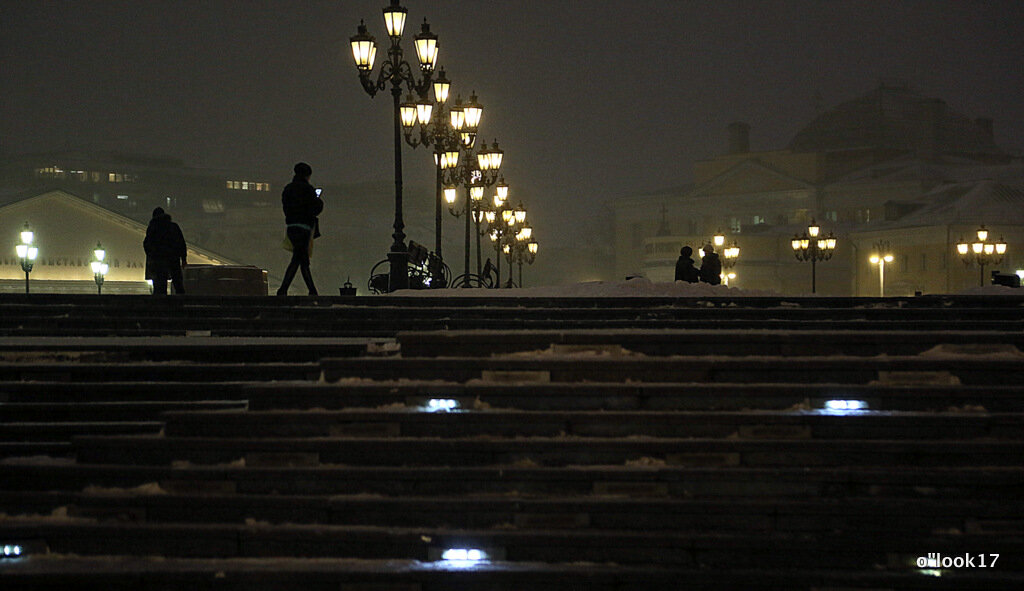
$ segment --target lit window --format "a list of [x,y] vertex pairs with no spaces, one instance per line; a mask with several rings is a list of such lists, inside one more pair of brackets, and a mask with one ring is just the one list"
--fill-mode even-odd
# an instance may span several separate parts
[[738,218],[734,217],[730,219],[730,228],[733,233],[741,233],[742,229],[742,221]]
[[766,218],[763,216],[762,216],[757,215],[753,216],[753,224],[755,225],[759,225],[766,224]]
[[214,199],[203,199],[202,206],[205,213],[219,213],[224,211],[224,205],[223,201]]
[[226,181],[226,188],[229,189],[233,189],[233,185],[232,181]]
[[249,182],[242,182],[241,185],[242,190],[249,190]]
[[116,198],[119,200],[127,200],[129,199],[128,195],[123,195],[119,194]]

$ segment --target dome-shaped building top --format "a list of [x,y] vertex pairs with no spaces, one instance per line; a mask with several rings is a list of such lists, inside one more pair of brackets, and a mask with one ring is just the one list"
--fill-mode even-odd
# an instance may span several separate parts
[[845,102],[823,113],[798,132],[788,146],[793,152],[822,152],[842,150],[869,149],[915,152],[927,155],[950,154],[975,155],[1006,155],[995,143],[990,119],[973,120],[962,114],[949,110],[943,100],[925,97],[904,86],[883,84],[874,90],[858,98]]

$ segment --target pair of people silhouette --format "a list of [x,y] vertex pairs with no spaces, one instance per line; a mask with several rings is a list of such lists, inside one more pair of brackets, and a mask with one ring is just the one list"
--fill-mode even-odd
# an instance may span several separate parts
[[700,269],[696,269],[692,257],[693,251],[690,246],[683,246],[680,251],[680,255],[676,263],[675,280],[691,283],[704,282],[713,285],[721,284],[721,275],[722,269],[720,260],[711,244],[707,244],[702,249],[704,253]]

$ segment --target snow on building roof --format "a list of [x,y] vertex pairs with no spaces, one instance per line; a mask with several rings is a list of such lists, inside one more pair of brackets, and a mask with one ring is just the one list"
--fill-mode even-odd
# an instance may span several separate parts
[[1024,179],[1017,179],[1017,182],[988,180],[962,183],[951,183],[940,185],[922,196],[927,205],[893,223],[894,226],[917,226],[955,223],[1024,224]]

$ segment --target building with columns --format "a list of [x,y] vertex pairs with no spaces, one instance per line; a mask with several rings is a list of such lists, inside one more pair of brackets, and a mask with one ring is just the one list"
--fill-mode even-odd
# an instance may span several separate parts
[[717,232],[742,249],[732,286],[797,294],[811,292],[811,264],[796,260],[790,243],[813,219],[825,233],[834,232],[838,239],[833,259],[817,264],[817,293],[829,295],[879,295],[878,269],[868,261],[879,245],[895,257],[885,270],[886,295],[955,292],[979,284],[978,268],[965,266],[955,248],[960,238],[971,238],[983,223],[994,240],[1002,237],[1008,245],[1003,263],[994,267],[1011,273],[1024,266],[1024,161],[994,143],[992,119],[973,119],[949,109],[943,101],[922,96],[904,85],[889,83],[828,110],[802,128],[784,149],[751,152],[747,123],[730,124],[726,153],[695,164],[693,186],[630,198],[613,204],[617,277],[640,271],[655,281],[671,281],[680,246],[690,244],[696,251]]

